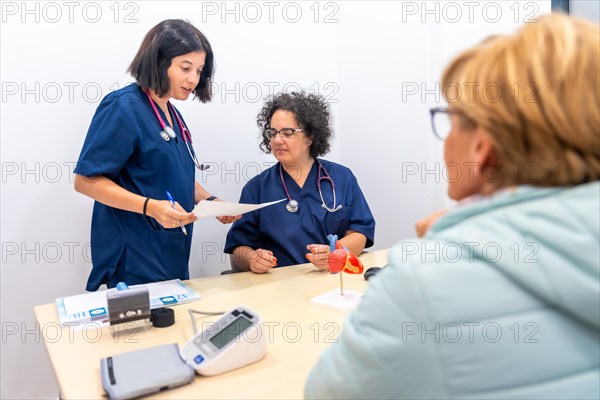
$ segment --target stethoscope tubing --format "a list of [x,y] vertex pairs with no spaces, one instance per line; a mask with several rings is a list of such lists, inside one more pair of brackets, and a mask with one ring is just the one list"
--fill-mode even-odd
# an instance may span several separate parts
[[[322,204],[321,205],[324,209],[331,213],[339,211],[343,207],[341,204],[336,206],[337,202],[334,182],[328,172],[319,160],[315,158],[318,165],[317,170],[317,187]],[[279,169],[281,182],[286,195],[288,199],[288,203],[286,204],[286,208],[289,212],[294,213],[298,211],[298,202],[292,199],[284,179],[283,172],[283,168],[280,162]],[[322,193],[321,184],[322,180],[328,181],[331,185],[333,196],[333,207],[329,208],[326,204]],[[323,170],[323,176],[321,173]]]
[[[193,147],[191,134],[181,119],[178,113],[170,102],[166,102],[169,109],[175,117],[177,123],[181,133],[184,143],[191,158],[196,168],[203,171],[209,167],[199,163]],[[160,125],[163,132],[168,132],[168,129],[173,129],[167,126],[165,122],[160,115],[156,106],[152,98],[147,90],[145,92],[147,96],[154,113]],[[172,135],[175,135],[174,130]],[[162,137],[162,131],[161,134]]]

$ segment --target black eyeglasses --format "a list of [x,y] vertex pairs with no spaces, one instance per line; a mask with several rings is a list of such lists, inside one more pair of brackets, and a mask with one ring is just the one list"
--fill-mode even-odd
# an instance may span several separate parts
[[277,130],[273,128],[267,128],[264,132],[265,137],[269,138],[270,140],[274,140],[278,133],[285,140],[291,140],[293,139],[296,132],[303,132],[303,129],[287,128],[282,128],[281,130]]
[[430,109],[432,129],[435,136],[439,139],[443,141],[446,139],[451,130],[451,124],[450,115],[452,112],[448,108],[442,107]]

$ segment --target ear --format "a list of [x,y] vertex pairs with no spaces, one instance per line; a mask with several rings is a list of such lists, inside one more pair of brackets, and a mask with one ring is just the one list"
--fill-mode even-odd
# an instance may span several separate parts
[[471,160],[475,162],[479,171],[483,171],[485,168],[496,165],[496,151],[494,143],[489,134],[480,127],[476,127],[474,134],[474,138],[471,149]]
[[478,191],[481,194],[488,194],[492,193],[497,189],[501,176],[501,172],[499,168],[496,148],[494,142],[489,134],[481,128],[477,127],[475,132],[472,150],[472,156],[471,160],[475,163],[476,167],[475,181],[480,185]]

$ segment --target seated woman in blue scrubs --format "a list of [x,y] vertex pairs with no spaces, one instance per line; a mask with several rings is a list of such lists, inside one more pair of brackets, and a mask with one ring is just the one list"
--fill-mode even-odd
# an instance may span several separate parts
[[329,106],[321,96],[302,93],[279,93],[269,99],[258,116],[257,122],[263,134],[260,149],[271,154],[280,162],[249,181],[243,189],[239,203],[261,203],[287,198],[286,201],[246,214],[234,224],[228,234],[225,247],[225,253],[233,254],[232,263],[243,271],[264,273],[275,267],[306,263],[307,259],[320,269],[328,269],[329,248],[327,234],[336,234],[340,239],[340,243],[356,254],[373,245],[375,226],[375,221],[356,179],[349,169],[341,165],[317,158],[329,152],[332,133]]
[[[203,169],[194,154],[188,130],[181,116],[169,99],[185,100],[192,94],[203,103],[211,100],[211,81],[214,70],[213,53],[210,44],[203,34],[191,24],[182,20],[165,20],[149,31],[128,70],[137,82],[107,95],[98,107],[91,123],[75,171],[75,190],[94,199],[91,233],[91,247],[93,267],[87,283],[86,290],[95,291],[103,284],[113,288],[120,280],[130,285],[180,278],[189,279],[188,265],[195,215],[190,212],[199,200],[215,200],[195,179],[195,168]],[[231,223],[236,217],[220,217],[221,223]],[[176,201],[174,208],[168,198],[167,190]]]

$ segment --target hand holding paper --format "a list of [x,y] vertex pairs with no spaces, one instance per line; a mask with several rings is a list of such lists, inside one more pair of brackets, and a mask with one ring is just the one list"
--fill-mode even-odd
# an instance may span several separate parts
[[259,204],[248,204],[234,203],[218,201],[200,201],[193,210],[193,213],[199,218],[216,217],[230,215],[239,215],[265,207],[276,204],[287,199],[282,199],[276,201]]

